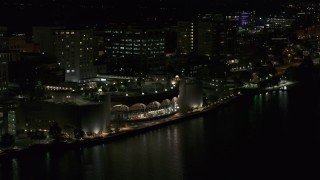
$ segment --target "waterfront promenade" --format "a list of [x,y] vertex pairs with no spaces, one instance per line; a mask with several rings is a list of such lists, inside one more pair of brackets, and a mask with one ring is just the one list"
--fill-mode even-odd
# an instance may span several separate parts
[[[10,158],[17,158],[24,155],[41,151],[42,152],[72,148],[80,148],[95,145],[106,143],[115,140],[135,135],[154,129],[180,122],[186,120],[193,119],[197,117],[202,116],[206,113],[211,111],[216,110],[224,106],[233,101],[245,96],[246,95],[241,93],[236,95],[232,94],[225,96],[214,102],[206,106],[199,108],[194,109],[183,113],[179,112],[172,115],[146,121],[134,123],[132,121],[125,126],[116,131],[112,131],[98,136],[91,137],[87,137],[79,140],[75,140],[53,143],[33,144],[24,148],[16,148],[5,151],[0,153],[0,160]],[[296,83],[288,81],[277,86],[260,89],[257,91],[253,91],[256,93],[261,93],[278,90],[284,90],[284,87],[291,86]]]
[[113,131],[97,136],[84,138],[80,140],[76,140],[60,142],[55,143],[33,144],[29,146],[24,148],[12,149],[0,153],[0,160],[8,158],[15,158],[26,154],[40,151],[44,152],[59,149],[59,150],[68,148],[83,147],[89,146],[96,145],[109,142],[118,139],[135,135],[154,129],[158,128],[190,119],[200,116],[207,112],[217,109],[242,96],[238,96],[230,95],[215,103],[207,106],[183,113],[179,112],[169,116],[163,118],[155,119],[138,123],[134,123],[121,128],[117,131]]

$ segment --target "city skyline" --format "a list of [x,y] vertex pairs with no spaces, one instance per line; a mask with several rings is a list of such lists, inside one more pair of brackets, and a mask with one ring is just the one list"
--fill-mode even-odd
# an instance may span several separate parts
[[306,1],[246,0],[193,0],[189,1],[175,0],[112,0],[3,0],[0,5],[0,179],[207,179],[240,179],[242,175],[261,179],[280,174],[269,171],[275,167],[282,172],[283,177],[289,177],[282,167],[289,167],[291,176],[295,176],[291,166],[299,167],[293,161],[302,166],[306,164],[296,161],[300,159],[314,159],[311,146],[320,140],[313,134],[320,114],[320,3],[310,3]]
[[24,1],[20,1],[3,1],[0,14],[0,23],[3,25],[8,25],[14,27],[23,27],[32,25],[52,25],[75,24],[101,24],[109,22],[149,22],[156,19],[159,22],[164,22],[171,23],[178,19],[191,19],[199,13],[208,12],[227,13],[239,10],[255,10],[259,14],[268,14],[281,9],[279,1],[269,0],[259,1],[259,2],[250,0],[240,1],[221,1],[223,0],[211,1],[204,0],[196,1],[188,1],[186,2],[178,0],[174,1],[165,1],[157,0],[145,1],[141,0],[131,1],[104,1],[100,0],[82,1],[71,0],[65,1],[54,0],[40,1],[36,0]]

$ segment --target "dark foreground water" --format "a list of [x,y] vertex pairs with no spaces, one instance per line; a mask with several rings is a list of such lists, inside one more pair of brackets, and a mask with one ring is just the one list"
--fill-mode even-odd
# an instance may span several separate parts
[[148,132],[144,134],[97,146],[63,152],[55,152],[31,155],[22,159],[15,159],[0,163],[0,180],[21,179],[73,179],[77,180],[132,179],[156,179],[163,180],[172,179],[176,180],[183,179],[295,179],[317,179],[314,175],[318,172],[319,162],[317,157],[319,152],[317,147],[319,143],[320,98],[317,92],[311,91],[292,90],[288,92],[282,91],[260,95],[245,97],[234,102],[222,109],[211,113],[202,117]]

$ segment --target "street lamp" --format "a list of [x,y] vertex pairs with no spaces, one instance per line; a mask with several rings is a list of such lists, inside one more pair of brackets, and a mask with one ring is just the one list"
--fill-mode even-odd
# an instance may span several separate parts
[[154,86],[155,89],[155,93],[157,93],[156,84]]
[[126,96],[128,96],[127,90],[127,86],[126,89]]

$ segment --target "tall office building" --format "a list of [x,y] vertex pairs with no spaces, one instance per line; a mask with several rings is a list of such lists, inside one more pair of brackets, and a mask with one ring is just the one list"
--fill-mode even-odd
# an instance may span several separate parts
[[198,22],[198,55],[205,56],[209,57],[210,60],[214,54],[213,50],[214,42],[214,32],[213,34],[214,28],[213,30],[214,25],[213,22],[209,21],[202,21]]
[[274,16],[269,17],[266,19],[266,23],[265,26],[268,31],[283,30],[289,29],[291,28],[293,23],[295,19],[287,16],[285,15],[276,15]]
[[93,64],[94,58],[93,30],[62,29],[64,30],[55,30],[55,46],[56,52],[57,62],[61,68],[65,69],[65,81],[70,82],[79,82],[87,78],[91,78],[96,76],[96,71]]
[[36,26],[32,28],[32,38],[33,42],[39,45],[39,49],[40,53],[52,58],[55,58],[56,52],[54,45],[54,34],[55,30],[63,29],[65,27],[58,27],[60,26],[54,27],[40,26]]
[[137,56],[151,58],[164,55],[165,51],[165,32],[161,29],[147,28],[139,26],[112,25],[105,29],[105,45],[106,55],[110,57],[123,58],[133,56]]
[[5,35],[0,37],[0,49],[3,50],[16,50],[22,52],[26,52],[26,38],[24,34],[7,35],[7,34]]
[[177,44],[178,52],[185,55],[194,53],[196,49],[195,48],[196,37],[195,36],[195,25],[193,22],[187,21],[178,21],[177,24]]
[[14,34],[10,34],[2,32],[2,34],[0,31],[0,50],[13,50],[21,52],[27,52],[34,53],[38,52],[38,48],[34,43],[27,41],[26,35],[21,33]]
[[227,57],[232,56],[237,56],[237,35],[238,27],[237,22],[233,21],[227,21],[223,15],[219,14],[207,14],[203,16],[199,16],[198,29],[197,33],[198,41],[198,55],[208,57],[209,60],[213,59],[214,60],[221,60]]
[[5,95],[3,94],[7,91],[8,81],[8,60],[6,56],[1,53],[0,54],[0,96]]
[[7,133],[14,135],[16,134],[16,127],[17,123],[16,118],[16,109],[18,102],[14,99],[7,100],[3,99],[1,99],[0,106],[0,135]]
[[255,16],[255,11],[242,11],[238,13],[239,19],[239,26],[243,27],[247,27],[251,25],[252,26],[254,22]]

